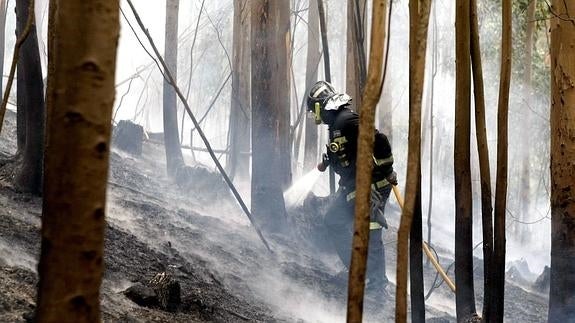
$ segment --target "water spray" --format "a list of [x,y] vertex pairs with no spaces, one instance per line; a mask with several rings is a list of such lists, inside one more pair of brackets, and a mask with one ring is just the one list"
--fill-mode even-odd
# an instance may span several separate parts
[[287,208],[298,206],[302,204],[304,200],[311,191],[314,185],[318,180],[321,174],[321,172],[315,168],[313,170],[307,173],[300,178],[289,188],[284,192],[284,196],[285,204]]

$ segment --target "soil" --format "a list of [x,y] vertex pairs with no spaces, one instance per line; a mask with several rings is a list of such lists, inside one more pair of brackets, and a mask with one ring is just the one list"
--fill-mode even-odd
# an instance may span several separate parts
[[[163,147],[154,143],[144,142],[142,155],[137,158],[114,148],[110,159],[105,256],[106,269],[101,292],[103,321],[111,322],[344,322],[346,284],[337,278],[341,267],[335,255],[312,239],[313,221],[300,209],[291,211],[289,222],[295,229],[280,235],[265,234],[274,253],[268,252],[230,194],[221,194],[222,183],[212,177],[197,180],[198,185],[177,186],[166,176]],[[36,266],[40,248],[41,198],[17,192],[11,185],[9,173],[0,171],[0,322],[25,322],[33,317],[37,281]],[[180,282],[182,294],[182,305],[174,312],[138,306],[121,293],[134,284],[147,282],[158,273],[166,271]],[[506,320],[510,322],[541,322],[546,320],[547,297],[509,282],[506,292]],[[427,303],[427,316],[430,322],[454,322],[454,296],[444,284],[436,289]],[[368,298],[365,303],[366,321],[393,322],[395,285],[391,284],[387,289],[389,296],[381,305]],[[395,235],[398,218],[397,208],[389,208],[390,229],[385,234],[388,275],[393,282],[395,266]],[[7,158],[15,153],[15,114],[7,110],[5,127],[0,138],[0,157]],[[449,251],[438,250],[442,264],[451,263]],[[433,269],[426,269],[426,290],[435,277]],[[481,300],[481,277],[478,273],[476,285],[479,305]]]

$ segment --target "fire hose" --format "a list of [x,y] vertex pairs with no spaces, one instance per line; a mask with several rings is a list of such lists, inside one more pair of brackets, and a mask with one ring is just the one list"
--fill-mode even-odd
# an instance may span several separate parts
[[[428,257],[436,270],[445,282],[454,293],[456,288],[454,283],[448,276],[441,266],[438,261],[433,255],[428,244],[424,241],[422,245],[422,248],[427,257]],[[402,211],[404,207],[404,201],[402,197],[398,187],[392,184],[393,192]]]

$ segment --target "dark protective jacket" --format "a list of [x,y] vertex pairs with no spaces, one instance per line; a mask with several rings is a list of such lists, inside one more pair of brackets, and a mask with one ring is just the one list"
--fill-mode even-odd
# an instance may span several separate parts
[[[329,164],[340,177],[339,185],[350,191],[355,190],[356,161],[357,153],[357,146],[359,127],[359,117],[357,113],[346,107],[336,111],[332,122],[328,123],[329,129],[329,137],[328,152]],[[382,133],[377,130],[375,132],[374,155],[373,153],[374,168],[372,182],[377,183],[384,179],[393,172],[393,157],[391,147],[388,138]]]

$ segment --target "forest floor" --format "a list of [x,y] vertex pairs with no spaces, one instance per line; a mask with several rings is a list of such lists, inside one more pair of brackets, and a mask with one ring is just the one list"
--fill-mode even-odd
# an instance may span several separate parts
[[[334,278],[342,267],[334,255],[312,247],[313,243],[309,238],[310,218],[297,209],[290,213],[290,224],[300,227],[284,235],[267,236],[274,252],[268,253],[222,182],[207,176],[181,189],[166,177],[163,147],[145,142],[142,157],[134,157],[114,149],[112,153],[108,192],[107,225],[105,248],[106,271],[102,288],[102,309],[105,322],[344,322],[346,286]],[[41,198],[17,192],[0,171],[0,322],[24,322],[34,310],[37,279],[36,266],[40,248],[40,234]],[[180,282],[182,289],[182,305],[174,314],[155,308],[140,307],[120,293],[136,282],[145,282],[163,270],[169,272]],[[509,281],[506,290],[506,322],[544,322],[547,314],[547,298]],[[435,290],[427,303],[428,322],[454,322],[454,297],[444,284]],[[366,322],[393,322],[395,285],[389,284],[390,299],[379,305],[370,299],[366,299]],[[388,275],[393,283],[396,257],[394,246],[398,212],[390,205],[390,229],[385,234]],[[15,154],[15,114],[8,110],[5,128],[0,139],[0,158]],[[452,263],[450,252],[438,250],[442,264]],[[426,287],[432,283],[436,274],[430,269],[425,269]],[[482,289],[481,274],[477,273],[476,287],[479,304]]]

